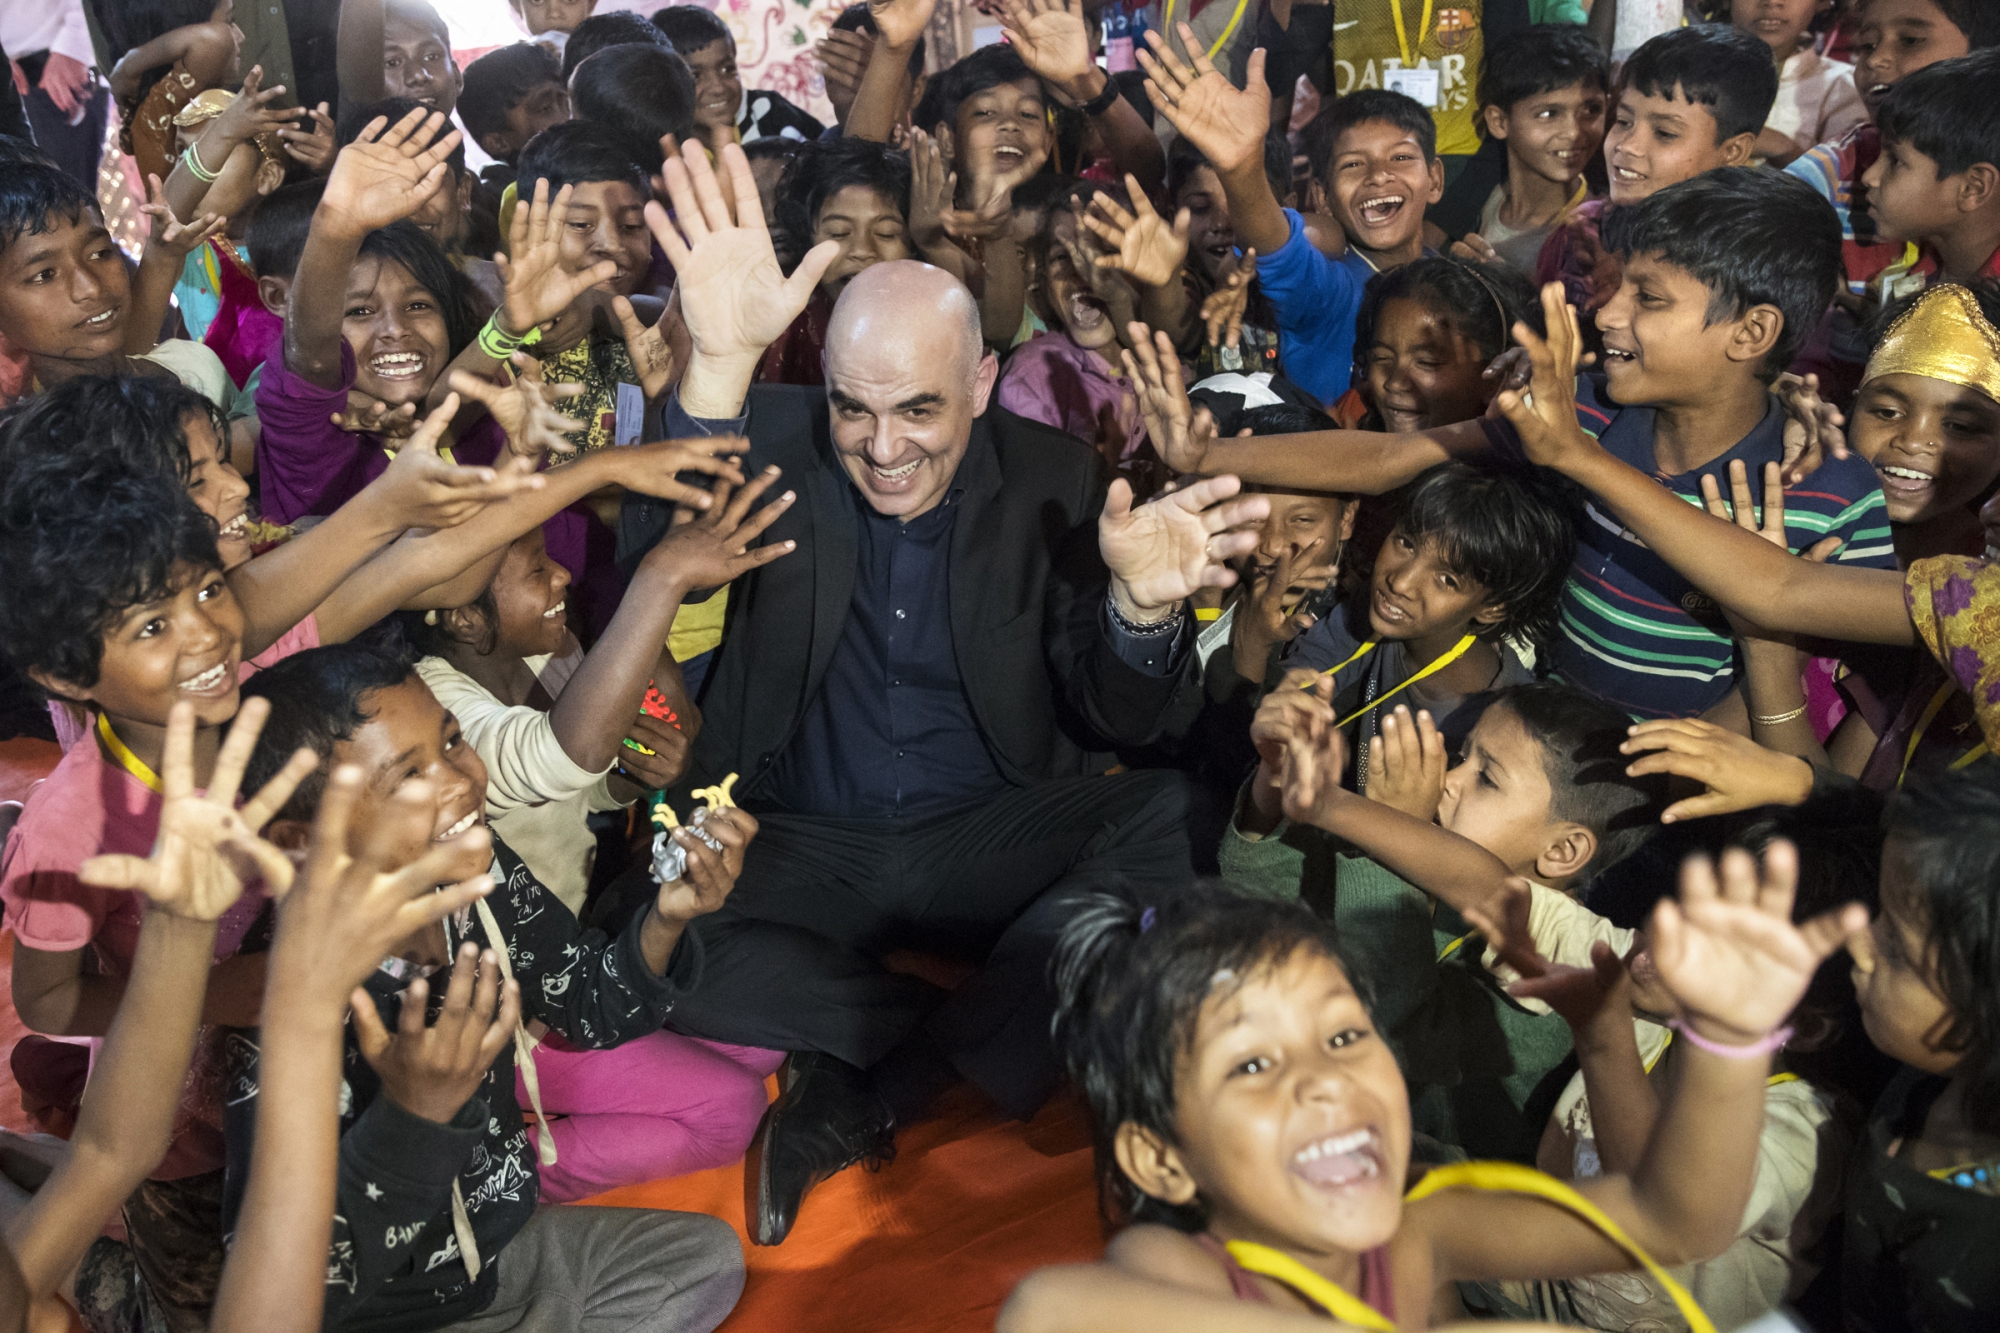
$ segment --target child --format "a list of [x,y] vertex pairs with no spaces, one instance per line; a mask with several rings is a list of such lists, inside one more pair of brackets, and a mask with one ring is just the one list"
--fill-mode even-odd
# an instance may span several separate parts
[[1571,1211],[1570,1195],[1533,1172],[1451,1170],[1403,1197],[1412,1148],[1407,1086],[1328,925],[1297,905],[1246,901],[1215,889],[1190,889],[1147,911],[1110,898],[1093,899],[1074,917],[1057,954],[1058,1040],[1091,1107],[1106,1221],[1133,1223],[1112,1241],[1103,1264],[1044,1270],[1021,1284],[1000,1317],[1001,1331],[1244,1328],[1242,1301],[1335,1315],[1350,1324],[1423,1326],[1442,1284],[1480,1276],[1581,1274],[1688,1261],[1721,1250],[1734,1235],[1750,1191],[1770,1033],[1794,1006],[1819,962],[1866,916],[1858,907],[1793,928],[1788,858],[1774,855],[1762,874],[1739,852],[1722,865],[1728,897],[1717,897],[1714,867],[1701,861],[1684,870],[1680,904],[1664,901],[1656,913],[1656,964],[1697,1046],[1655,1124],[1645,1157],[1631,1176],[1611,1175],[1580,1190],[1631,1239],[1621,1248]]
[[[1577,406],[1582,427],[1685,498],[1699,496],[1701,474],[1725,471],[1738,458],[1755,471],[1781,460],[1784,411],[1767,388],[1829,300],[1838,279],[1839,241],[1831,211],[1808,187],[1779,173],[1723,170],[1660,191],[1628,211],[1612,238],[1623,257],[1622,286],[1596,317],[1607,348],[1604,377],[1585,377],[1590,404]],[[1722,704],[1735,682],[1734,654],[1728,628],[1669,562],[1600,521],[1578,528],[1578,564],[1566,584],[1551,665],[1561,679],[1640,717],[1693,716]],[[1507,454],[1516,448],[1496,426],[1469,422],[1412,436],[1326,435],[1327,452],[1309,455],[1294,441],[1214,441],[1196,455],[1170,429],[1161,452],[1171,466],[1230,471],[1265,484],[1303,483],[1378,494],[1405,483],[1428,465],[1496,444]],[[1882,568],[1893,559],[1874,470],[1852,459],[1828,463],[1791,500],[1786,538],[1789,549],[1804,549],[1832,535],[1842,538],[1839,564]],[[1544,289],[1544,314],[1564,322],[1564,307]]]
[[[1103,262],[1082,235],[1078,212],[1059,204],[1048,212],[1027,255],[1043,305],[1056,325],[1014,350],[998,382],[998,404],[1010,412],[1063,430],[1098,449],[1112,468],[1139,458],[1146,442],[1145,420],[1123,371],[1121,345],[1137,312],[1137,295],[1131,283]],[[1079,204],[1093,203],[1099,187],[1082,185],[1068,196]]]
[[[1587,965],[1593,941],[1604,940],[1623,958],[1634,939],[1582,905],[1590,883],[1645,842],[1663,805],[1663,781],[1627,778],[1618,754],[1628,723],[1618,711],[1554,683],[1517,685],[1493,694],[1464,741],[1461,761],[1450,767],[1430,713],[1399,704],[1368,761],[1370,797],[1330,789],[1305,826],[1285,820],[1283,759],[1286,743],[1309,720],[1334,721],[1327,687],[1296,671],[1264,701],[1251,728],[1260,763],[1244,790],[1219,857],[1224,878],[1260,896],[1305,900],[1330,917],[1353,946],[1375,962],[1376,1016],[1397,1044],[1417,1091],[1413,1098],[1418,1130],[1473,1154],[1533,1162],[1567,1075],[1570,1035],[1541,1000],[1523,1002],[1504,989],[1515,974],[1497,970],[1494,950],[1468,946],[1475,919],[1499,919],[1510,897],[1509,876],[1528,881],[1527,932],[1544,952]],[[1655,1022],[1640,1034],[1653,1058],[1669,1034]]]
[[911,202],[910,158],[879,143],[845,137],[802,145],[786,167],[776,189],[775,238],[793,265],[816,245],[832,240],[840,245],[839,255],[828,268],[805,309],[762,355],[756,377],[763,382],[814,385],[823,384],[824,341],[835,301],[852,276],[877,263],[918,257],[907,228]]
[[[489,1028],[497,975],[482,982],[473,1040],[452,1040],[454,1079],[426,1081],[416,1057],[431,994],[423,979],[456,961],[439,1037],[456,1038],[476,965],[518,983],[518,1020],[544,1023],[578,1049],[603,1050],[654,1034],[684,988],[699,979],[699,951],[680,942],[688,921],[719,908],[732,887],[757,823],[741,811],[723,808],[708,823],[725,850],[689,849],[687,875],[667,883],[616,937],[580,929],[499,838],[490,843],[494,891],[466,920],[421,928],[394,945],[364,988],[374,1006],[358,1006],[344,1051],[340,1183],[327,1289],[326,1322],[350,1328],[442,1328],[483,1310],[518,1308],[562,1292],[569,1301],[602,1309],[614,1294],[632,1313],[705,1332],[721,1321],[741,1290],[741,1256],[735,1236],[714,1219],[662,1212],[630,1212],[607,1221],[590,1209],[537,1209],[537,1158],[513,1094],[516,1051],[528,1049],[509,1005]],[[393,794],[412,777],[434,784],[439,797],[430,840],[447,845],[481,833],[486,771],[460,731],[403,657],[351,645],[299,654],[265,674],[258,686],[274,715],[249,770],[254,774],[294,748],[312,749],[322,761],[273,821],[272,841],[301,849],[332,770],[351,763],[364,769],[348,837],[364,845]],[[232,1044],[226,1151],[238,1173],[250,1162],[251,1124],[264,1054],[255,1039]],[[229,1201],[224,1228],[236,1230],[235,1200]]]
[[1500,39],[1487,50],[1478,85],[1480,127],[1486,137],[1507,144],[1506,177],[1483,202],[1477,233],[1502,262],[1524,273],[1531,272],[1548,234],[1588,196],[1585,172],[1604,140],[1608,73],[1602,47],[1580,28],[1567,25],[1535,26]]
[[172,374],[224,408],[234,395],[234,386],[216,355],[201,344],[172,338],[137,354],[127,352],[134,341],[149,342],[148,331],[134,329],[131,271],[103,222],[95,200],[52,163],[9,163],[0,184],[0,266],[10,277],[0,285],[0,322],[11,348],[27,357],[30,391],[78,374]]
[[[814,49],[823,74],[827,97],[835,112],[835,123],[846,128],[880,32],[866,2],[847,5],[830,25],[825,39]],[[890,126],[909,126],[912,110],[926,95],[926,47],[920,28],[909,45],[904,73],[893,82],[893,92],[887,100],[886,117]]]
[[[483,320],[504,300],[504,284],[496,265],[488,257],[501,248],[491,220],[477,217],[473,206],[477,180],[470,171],[462,141],[445,158],[447,175],[442,189],[431,195],[409,215],[409,221],[438,245],[465,278],[474,320]],[[365,126],[379,118],[393,125],[412,112],[424,110],[423,105],[407,97],[391,97],[377,104],[349,107],[341,116],[338,135],[340,148],[351,144]]]
[[592,15],[578,23],[562,47],[561,76],[567,85],[576,69],[590,57],[601,51],[622,45],[648,46],[671,53],[675,49],[663,32],[640,14],[626,11],[612,11],[602,15]]
[[1368,276],[1422,256],[1424,209],[1442,197],[1443,173],[1435,152],[1436,126],[1429,110],[1401,94],[1375,90],[1354,92],[1321,111],[1329,152],[1315,167],[1330,208],[1345,234],[1346,252],[1337,260],[1327,258],[1307,239],[1299,213],[1280,207],[1262,168],[1270,92],[1255,55],[1247,89],[1234,89],[1204,57],[1195,57],[1192,71],[1169,54],[1158,33],[1147,33],[1154,55],[1141,54],[1155,108],[1214,165],[1225,191],[1238,244],[1259,254],[1257,277],[1278,315],[1281,358],[1291,379],[1325,404],[1335,402],[1350,387],[1355,317]]
[[454,111],[462,85],[462,74],[453,54],[448,23],[426,0],[342,0],[338,44],[338,66],[343,107],[375,104],[392,97],[407,97],[448,118]]
[[2000,275],[2000,104],[2000,53],[1987,50],[1922,69],[1904,78],[1886,95],[1876,119],[1882,135],[1882,154],[1863,176],[1871,213],[1882,236],[1914,243],[1934,253],[1934,271],[1942,281],[1968,284]]
[[1623,66],[1613,118],[1603,141],[1610,190],[1606,200],[1583,202],[1546,239],[1533,271],[1537,285],[1562,281],[1572,303],[1587,314],[1600,309],[1619,289],[1618,258],[1599,232],[1610,209],[1643,201],[1659,190],[1718,168],[1748,164],[1777,94],[1778,79],[1769,48],[1752,36],[1721,25],[1702,25],[1668,31],[1644,43]]
[[1821,55],[1816,45],[1818,31],[1832,21],[1834,0],[1729,0],[1714,5],[1714,17],[1768,44],[1780,72],[1778,96],[1757,143],[1758,153],[1770,166],[1783,167],[1813,146],[1840,140],[1870,117],[1854,80],[1855,66]]
[[1483,413],[1498,385],[1485,371],[1511,344],[1510,330],[1517,321],[1539,325],[1539,310],[1526,280],[1510,267],[1442,257],[1429,257],[1369,278],[1356,321],[1355,372],[1360,384],[1337,404],[1335,416],[1344,423],[1398,434],[1474,419]]
[[120,148],[136,159],[142,180],[151,176],[168,177],[175,148],[174,118],[199,92],[237,82],[242,33],[232,22],[233,0],[220,0],[211,8],[196,1],[192,4],[117,8],[105,36],[108,48],[119,53],[108,79],[119,109]]
[[736,44],[730,28],[712,11],[697,5],[678,5],[656,10],[650,18],[687,62],[697,84],[696,115],[701,132],[713,152],[729,141],[747,145],[767,136],[816,141],[825,128],[817,119],[776,92],[765,90],[746,92],[738,74]]
[[[543,130],[570,119],[570,100],[556,57],[541,43],[522,42],[492,50],[466,66],[458,113],[473,141],[503,169],[513,167],[523,147]],[[488,167],[480,179],[500,189],[511,182],[514,172]]]
[[280,188],[261,203],[243,236],[243,253],[254,286],[248,294],[232,283],[225,286],[223,297],[204,341],[215,351],[239,387],[237,406],[254,414],[256,385],[265,361],[282,350],[283,324],[290,286],[324,187],[321,180],[309,180]]
[[933,86],[935,113],[929,124],[918,126],[935,136],[958,179],[957,206],[978,209],[1041,172],[1049,160],[1053,144],[1043,83],[1008,45],[982,47],[941,73]]
[[509,6],[531,37],[538,39],[532,44],[559,54],[564,48],[566,41],[579,25],[592,16],[597,0],[509,0]]

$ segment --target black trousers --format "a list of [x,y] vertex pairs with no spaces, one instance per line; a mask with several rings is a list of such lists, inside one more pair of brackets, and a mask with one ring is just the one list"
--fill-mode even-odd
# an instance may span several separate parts
[[[786,1050],[816,1050],[866,1069],[920,1029],[951,1063],[1009,1113],[1026,1118],[1053,1092],[1061,1073],[1048,1035],[1054,1000],[1048,964],[1076,894],[1111,891],[1152,902],[1189,881],[1188,790],[1178,772],[1144,772],[1059,780],[1007,791],[974,807],[916,820],[848,820],[781,814],[764,815],[737,886],[722,909],[692,925],[706,952],[703,980],[674,1010],[671,1027],[707,1039]],[[880,957],[899,948],[920,950],[980,963],[979,970],[951,993],[882,967]],[[621,919],[652,893],[649,871],[641,865],[608,892]]]

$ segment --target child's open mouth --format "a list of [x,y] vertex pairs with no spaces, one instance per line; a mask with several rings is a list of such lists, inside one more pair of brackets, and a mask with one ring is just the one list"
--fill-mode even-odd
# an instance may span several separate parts
[[420,354],[401,352],[380,354],[370,359],[369,366],[372,373],[379,379],[394,381],[414,380],[421,375],[425,367],[425,360]]
[[1357,216],[1364,226],[1376,227],[1384,225],[1398,215],[1407,200],[1404,195],[1380,195],[1360,201],[1356,209]]
[[78,327],[91,331],[102,331],[114,323],[119,313],[119,307],[113,306],[81,321]]
[[1409,623],[1411,619],[1410,613],[1385,593],[1377,592],[1373,599],[1373,609],[1376,616],[1387,625],[1398,626]]
[[238,514],[227,523],[220,526],[217,536],[219,540],[237,540],[246,539],[250,520],[247,510]]
[[1320,1139],[1299,1150],[1292,1158],[1292,1170],[1308,1183],[1323,1188],[1339,1188],[1376,1179],[1382,1172],[1380,1138],[1372,1128],[1362,1128],[1349,1132]]
[[475,809],[461,818],[435,837],[434,842],[441,843],[448,842],[468,832],[480,821],[480,811]]
[[1895,465],[1881,464],[1877,469],[1881,487],[1886,493],[1901,498],[1913,498],[1928,492],[1934,487],[1936,480],[1934,475],[1914,469]]
[[1076,293],[1071,296],[1067,312],[1070,329],[1074,332],[1094,332],[1103,327],[1109,317],[1108,308],[1104,302],[1090,293]]
[[995,165],[1002,170],[1009,170],[1020,166],[1025,162],[1026,154],[1022,148],[1011,144],[996,145],[993,151]]
[[226,658],[211,667],[179,683],[177,689],[184,694],[210,698],[219,697],[227,692],[233,685],[230,661]]
[[1628,368],[1637,364],[1637,352],[1613,347],[1607,343],[1604,350],[1603,363],[1605,369],[1608,374],[1615,368]]
[[543,620],[553,620],[566,617],[566,599],[543,613]]
[[1629,185],[1642,183],[1648,178],[1643,174],[1621,165],[1614,164],[1610,167],[1609,176],[1615,183]]

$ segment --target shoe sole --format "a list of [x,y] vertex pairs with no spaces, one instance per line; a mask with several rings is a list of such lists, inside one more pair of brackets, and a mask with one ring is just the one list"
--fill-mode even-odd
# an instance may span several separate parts
[[767,1247],[781,1244],[789,1231],[778,1232],[769,1211],[770,1187],[768,1175],[769,1152],[768,1141],[775,1128],[777,1104],[773,1103],[765,1112],[747,1150],[744,1175],[746,1227],[754,1244]]

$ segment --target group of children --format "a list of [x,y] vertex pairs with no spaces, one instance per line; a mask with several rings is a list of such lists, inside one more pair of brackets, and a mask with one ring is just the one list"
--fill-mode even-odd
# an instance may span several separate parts
[[[144,251],[121,252],[92,194],[28,144],[0,137],[0,502],[0,630],[9,718],[64,750],[10,825],[0,868],[25,1106],[56,1136],[0,1137],[0,1326],[147,1329],[714,1328],[742,1290],[741,1248],[714,1218],[538,1206],[740,1159],[785,1055],[677,1032],[674,1002],[704,984],[697,920],[729,895],[758,825],[718,787],[692,830],[659,797],[683,775],[735,580],[793,551],[763,535],[797,497],[742,439],[659,439],[699,339],[677,270],[670,193],[698,162],[743,188],[742,243],[824,272],[756,361],[763,382],[821,385],[829,323],[848,281],[874,264],[921,259],[971,291],[1004,410],[1066,431],[1145,498],[1224,474],[1269,500],[1253,552],[1192,602],[1203,697],[1190,722],[1126,764],[1180,770],[1196,790],[1189,887],[1161,903],[1078,900],[1054,965],[1055,1043],[1094,1126],[1105,1259],[1029,1275],[999,1316],[1002,1329],[1289,1328],[1308,1312],[1375,1329],[1490,1318],[1615,1330],[1739,1328],[1786,1309],[1815,1328],[1975,1330],[2000,1309],[2000,513],[2000,12],[1978,0],[1732,0],[1610,61],[1596,24],[1526,23],[1484,41],[1469,107],[1439,99],[1440,63],[1333,97],[1294,135],[1260,47],[1233,80],[1189,27],[1149,31],[1133,73],[1105,69],[1099,21],[1079,0],[997,0],[1006,42],[928,62],[929,0],[873,0],[842,12],[819,49],[835,125],[739,77],[731,25],[702,6],[594,14],[590,0],[509,0],[529,37],[464,64],[426,0],[341,0],[338,103],[307,107],[239,62],[230,3],[107,6],[126,148],[149,183]],[[615,538],[626,494],[675,506],[670,535],[634,560]],[[1391,0],[1422,50],[1479,17]],[[601,890],[645,861],[659,892],[628,919]]]

